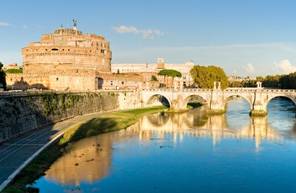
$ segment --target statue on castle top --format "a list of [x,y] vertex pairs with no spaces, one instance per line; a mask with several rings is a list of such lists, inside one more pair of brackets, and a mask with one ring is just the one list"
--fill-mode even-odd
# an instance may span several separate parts
[[73,28],[76,29],[77,29],[77,22],[79,22],[75,19],[71,20],[73,21]]

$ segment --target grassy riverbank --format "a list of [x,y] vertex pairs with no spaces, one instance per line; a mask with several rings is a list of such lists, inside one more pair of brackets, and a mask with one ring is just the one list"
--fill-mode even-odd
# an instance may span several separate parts
[[37,190],[31,189],[28,192],[27,184],[32,184],[35,180],[44,175],[44,173],[50,166],[53,162],[61,156],[67,144],[77,141],[84,138],[97,135],[103,133],[124,129],[130,126],[138,121],[138,119],[147,114],[155,113],[160,111],[167,110],[163,107],[154,107],[150,108],[147,108],[105,113],[100,114],[97,118],[93,118],[73,125],[67,129],[62,138],[58,141],[44,150],[41,154],[22,170],[12,182],[3,192],[6,193],[14,193],[33,192],[37,192]]

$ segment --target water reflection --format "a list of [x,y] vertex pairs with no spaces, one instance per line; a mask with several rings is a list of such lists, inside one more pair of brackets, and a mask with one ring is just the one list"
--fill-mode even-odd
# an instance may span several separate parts
[[126,130],[124,130],[110,134],[105,134],[98,136],[89,138],[85,140],[81,140],[70,146],[68,148],[62,157],[55,162],[46,173],[46,179],[57,182],[61,184],[68,185],[78,185],[83,182],[91,183],[108,175],[111,164],[113,147],[112,146],[113,142],[117,141],[117,142],[138,135],[138,125],[134,125]]
[[[133,176],[138,172],[133,170],[134,164],[138,164],[147,161],[148,166],[152,162],[154,156],[158,156],[158,159],[165,159],[166,153],[154,150],[153,145],[157,144],[158,149],[169,143],[172,147],[176,147],[181,144],[192,139],[205,139],[213,144],[212,147],[219,146],[225,141],[247,141],[252,144],[252,152],[260,153],[262,145],[266,142],[274,144],[281,144],[286,140],[294,139],[295,127],[295,122],[293,118],[295,111],[293,110],[289,111],[285,108],[280,111],[270,111],[269,117],[262,117],[250,118],[248,114],[248,110],[241,108],[242,103],[239,100],[239,107],[234,101],[229,103],[228,112],[224,115],[208,116],[204,113],[204,109],[193,110],[186,113],[175,114],[169,113],[161,113],[145,116],[134,125],[127,129],[82,140],[70,146],[65,152],[63,156],[54,163],[46,173],[46,176],[37,181],[36,186],[40,188],[42,192],[99,192],[97,183],[101,183],[105,180],[110,181],[110,176],[119,182],[121,178],[127,177],[123,167],[128,167],[133,172],[129,174]],[[191,153],[191,159],[203,161],[211,158],[200,156],[197,151],[196,159]],[[141,170],[143,174],[149,175],[150,166],[145,169],[143,165],[137,168]],[[196,140],[185,148],[198,147]],[[270,109],[277,108],[278,103],[272,103]],[[182,155],[186,149],[173,152]],[[129,166],[128,162],[139,159],[141,161],[135,162]],[[211,152],[204,145],[205,151]],[[231,145],[223,148],[234,148]],[[120,178],[113,177],[116,173]],[[125,160],[129,161],[119,162],[117,160]],[[166,170],[164,164],[161,169]],[[225,154],[227,150],[222,148]],[[165,163],[171,163],[167,159]],[[220,168],[228,168],[228,165]],[[183,169],[177,170],[182,173]],[[226,155],[225,159],[230,159]],[[242,142],[240,147],[244,146]],[[171,167],[176,165],[177,161]],[[190,167],[196,167],[194,164]],[[284,101],[282,104],[287,105]],[[223,163],[222,159],[219,163]],[[79,189],[82,187],[83,191]]]
[[219,143],[223,138],[250,139],[254,139],[256,149],[259,150],[260,146],[262,140],[267,140],[271,141],[280,142],[283,136],[275,129],[272,128],[268,123],[268,117],[259,117],[249,118],[249,123],[241,128],[234,129],[230,128],[228,124],[227,115],[219,115],[207,117],[202,111],[199,110],[195,111],[191,111],[187,113],[177,114],[171,114],[164,116],[160,114],[156,114],[147,116],[143,118],[140,122],[140,132],[139,136],[141,140],[149,140],[154,137],[162,139],[168,134],[172,134],[175,144],[178,139],[182,140],[184,134],[191,135],[197,137],[211,137],[214,145]]

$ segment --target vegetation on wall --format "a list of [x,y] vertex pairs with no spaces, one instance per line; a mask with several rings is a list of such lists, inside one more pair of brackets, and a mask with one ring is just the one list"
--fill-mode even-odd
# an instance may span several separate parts
[[44,112],[46,116],[50,115],[51,114],[56,114],[60,113],[61,110],[65,111],[67,109],[73,107],[75,103],[79,101],[82,96],[78,95],[68,94],[61,94],[51,93],[47,93],[42,95],[42,100],[44,107]]
[[228,84],[228,79],[223,69],[219,67],[215,66],[202,66],[196,65],[198,66],[194,66],[191,70],[190,73],[195,84],[200,88],[213,88],[215,80],[216,81],[222,82],[221,83],[222,90],[223,89],[227,88]]
[[2,89],[6,90],[6,75],[3,69],[2,70],[3,66],[3,65],[0,61],[0,88],[4,88]]
[[23,73],[23,69],[21,68],[19,69],[8,69],[5,71],[8,75],[9,73],[12,74],[16,74]]

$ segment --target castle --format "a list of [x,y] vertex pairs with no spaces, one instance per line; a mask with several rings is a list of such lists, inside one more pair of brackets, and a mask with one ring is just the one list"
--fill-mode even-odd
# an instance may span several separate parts
[[[158,87],[163,80],[162,77],[157,77],[159,70],[166,68],[175,69],[181,72],[183,76],[182,79],[175,79],[173,80],[188,87],[192,82],[189,72],[194,63],[187,63],[184,65],[177,65],[165,64],[164,59],[158,59],[157,63],[153,64],[111,64],[112,58],[112,53],[110,48],[110,44],[103,36],[94,34],[85,34],[78,30],[75,20],[72,28],[67,28],[61,27],[55,30],[53,33],[42,35],[39,42],[32,42],[22,49],[23,65],[23,74],[7,74],[7,84],[12,86],[15,89],[25,89],[29,88],[46,89],[65,91],[83,91],[103,89],[137,89],[144,86],[149,87]],[[156,76],[158,80],[158,83],[150,81],[152,76]],[[170,82],[170,86],[175,83]]]

